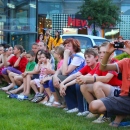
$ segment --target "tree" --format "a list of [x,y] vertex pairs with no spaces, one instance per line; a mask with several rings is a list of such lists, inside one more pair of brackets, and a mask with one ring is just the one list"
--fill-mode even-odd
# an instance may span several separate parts
[[88,20],[88,24],[90,27],[93,23],[94,29],[94,35],[96,35],[95,25],[96,26],[98,26],[102,28],[108,28],[113,27],[118,23],[120,22],[120,16],[119,18],[120,12],[120,8],[112,3],[112,0],[84,0],[84,1],[83,5],[79,7],[79,11],[80,10],[77,14],[81,14],[83,18],[86,18],[84,19]]

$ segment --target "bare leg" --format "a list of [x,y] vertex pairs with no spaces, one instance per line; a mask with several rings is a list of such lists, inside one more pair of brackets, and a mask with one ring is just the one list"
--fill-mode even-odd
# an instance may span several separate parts
[[27,75],[24,79],[23,83],[24,87],[24,92],[22,92],[26,95],[29,95],[30,94],[30,90],[31,86],[30,88],[31,76],[33,75]]
[[10,89],[14,87],[13,83],[12,83],[6,87],[4,87],[0,88],[4,91],[8,91]]
[[109,125],[114,127],[118,127],[118,126],[120,123],[126,116],[122,115],[117,115],[119,116],[116,116],[115,120],[111,123]]
[[8,74],[11,81],[14,87],[16,84],[14,78],[16,76],[20,76],[17,74],[12,72],[8,72],[10,73]]
[[98,99],[109,96],[111,89],[112,86],[101,82],[96,82],[95,84],[94,82],[93,88],[96,98]]
[[23,93],[26,93],[27,85],[27,76],[23,78]]
[[88,103],[89,105],[94,99],[94,95],[93,91],[94,93],[93,88],[93,84],[84,84],[80,86],[80,89],[84,97]]
[[41,92],[39,93],[43,93],[44,91],[45,90],[43,86],[41,86],[39,91]]
[[8,91],[11,93],[16,94],[22,91],[23,91],[23,83],[20,87],[14,90]]
[[52,96],[53,95],[56,102],[60,102],[56,92],[52,92]]
[[89,110],[94,114],[104,114],[106,112],[106,108],[102,101],[100,100],[96,100],[92,101],[89,105]]
[[3,75],[1,76],[3,76],[5,80],[8,84],[12,82],[10,80],[8,76],[8,75],[1,74]]
[[22,85],[23,79],[23,78],[20,74],[19,76],[15,76],[14,78],[15,84],[20,85],[18,86]]
[[35,93],[38,93],[39,92],[37,86],[36,86],[34,81],[32,80],[31,79],[30,85],[32,89],[33,89]]
[[52,94],[50,90],[50,88],[45,88],[45,90],[49,97],[52,95]]

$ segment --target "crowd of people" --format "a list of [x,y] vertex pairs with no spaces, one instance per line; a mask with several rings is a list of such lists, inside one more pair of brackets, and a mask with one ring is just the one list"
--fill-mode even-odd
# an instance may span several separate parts
[[[111,116],[115,115],[116,117],[114,121],[109,124],[110,126],[117,127],[122,125],[122,120],[127,117],[130,113],[130,107],[129,103],[130,99],[129,95],[130,85],[130,72],[129,74],[130,59],[128,58],[119,61],[113,58],[114,52],[117,49],[113,47],[114,42],[108,44],[107,42],[93,48],[86,49],[84,54],[81,52],[80,43],[78,40],[71,38],[66,39],[64,43],[60,36],[57,30],[56,36],[53,40],[48,31],[46,31],[46,38],[40,35],[39,39],[36,43],[32,44],[32,49],[26,53],[21,45],[15,45],[14,48],[8,45],[0,45],[0,69],[1,83],[5,81],[8,85],[0,89],[8,94],[10,98],[25,99],[35,103],[40,103],[44,105],[54,107],[61,108],[68,113],[75,113],[79,116],[85,116],[88,118],[99,117],[92,123],[102,123],[111,121]],[[119,49],[120,50],[130,54],[130,41],[124,41],[125,48]],[[122,78],[119,78],[119,73],[122,73]],[[30,98],[33,93],[34,96]]]

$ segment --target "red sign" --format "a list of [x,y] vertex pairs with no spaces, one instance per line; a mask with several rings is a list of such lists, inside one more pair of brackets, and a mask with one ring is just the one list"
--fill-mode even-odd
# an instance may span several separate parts
[[68,17],[68,26],[81,27],[89,27],[88,24],[87,20],[75,19],[70,18],[72,17]]

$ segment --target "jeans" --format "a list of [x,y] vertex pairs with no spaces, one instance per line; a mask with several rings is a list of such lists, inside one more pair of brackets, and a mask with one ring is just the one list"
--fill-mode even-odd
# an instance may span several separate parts
[[77,84],[67,87],[66,92],[65,99],[67,106],[69,110],[74,108],[78,108],[79,110],[79,112],[83,112],[87,110],[87,104],[84,98],[83,97],[83,96],[80,90],[80,86]]

